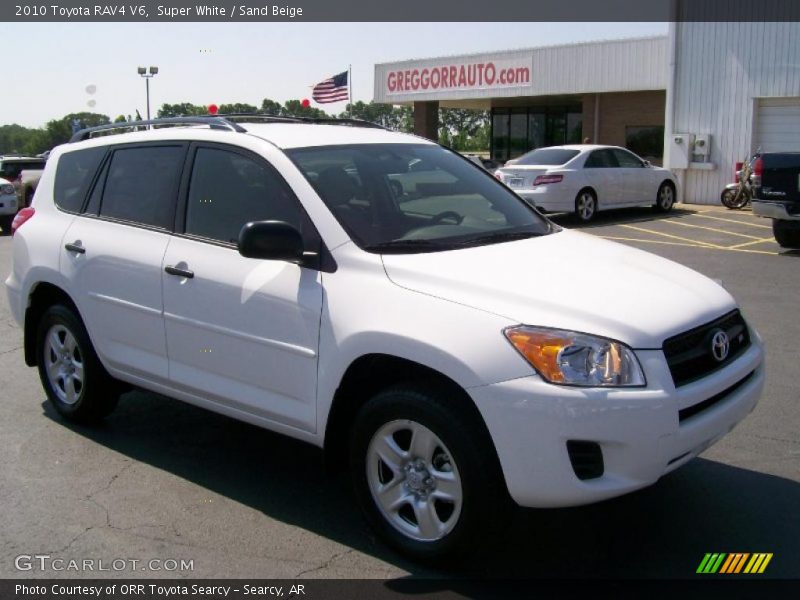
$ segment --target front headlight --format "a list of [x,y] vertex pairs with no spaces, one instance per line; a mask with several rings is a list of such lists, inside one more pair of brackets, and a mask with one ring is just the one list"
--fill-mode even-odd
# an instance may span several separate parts
[[10,195],[15,193],[15,188],[10,184],[2,184],[4,185],[0,185],[0,194],[6,195]]
[[559,384],[594,387],[613,387],[644,386],[646,382],[640,365],[632,349],[622,343],[609,339],[570,331],[526,326],[517,326],[504,329],[504,335],[514,347],[536,370],[546,381]]

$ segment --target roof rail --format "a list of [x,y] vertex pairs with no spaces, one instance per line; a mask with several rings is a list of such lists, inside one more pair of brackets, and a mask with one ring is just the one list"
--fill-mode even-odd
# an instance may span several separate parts
[[188,117],[173,117],[147,120],[133,121],[121,123],[112,123],[89,128],[78,131],[70,138],[69,142],[72,143],[90,139],[94,133],[106,131],[110,131],[126,129],[137,129],[140,127],[169,125],[176,126],[205,125],[212,129],[218,129],[239,132],[247,131],[238,125],[223,118],[215,116],[190,116]]
[[328,125],[343,125],[368,128],[387,129],[376,123],[359,119],[327,117],[289,116],[282,116],[268,115],[257,113],[231,113],[229,114],[219,114],[216,116],[236,122],[260,121],[271,122],[300,123],[327,124]]
[[332,125],[341,125],[367,128],[388,129],[379,124],[359,119],[318,117],[288,116],[280,116],[246,113],[235,113],[214,115],[159,118],[155,119],[106,124],[77,131],[68,142],[73,143],[89,139],[97,132],[137,129],[141,127],[156,126],[180,126],[205,125],[212,129],[224,130],[244,133],[247,131],[236,122],[306,123]]

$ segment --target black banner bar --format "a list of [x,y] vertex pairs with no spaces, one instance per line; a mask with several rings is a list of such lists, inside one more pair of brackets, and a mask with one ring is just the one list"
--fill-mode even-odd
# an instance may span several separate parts
[[0,21],[15,22],[268,22],[276,21],[335,22],[539,22],[554,21],[579,22],[754,21],[800,21],[800,2],[792,0],[493,0],[488,3],[484,0],[284,0],[276,4],[264,0],[210,0],[194,2],[190,0],[10,0],[0,3]]
[[0,580],[0,597],[4,600],[169,600],[194,599],[217,600],[267,600],[273,598],[312,600],[396,600],[412,598],[416,600],[452,600],[464,598],[501,598],[511,600],[522,598],[613,598],[617,599],[694,598],[724,597],[733,599],[750,598],[797,598],[800,591],[800,580],[774,580],[743,576],[704,576],[683,580],[522,580],[401,579],[385,580],[133,580],[96,579],[30,580]]

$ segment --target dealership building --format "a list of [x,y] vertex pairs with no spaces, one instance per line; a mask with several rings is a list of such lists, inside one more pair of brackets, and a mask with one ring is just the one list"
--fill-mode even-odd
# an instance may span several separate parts
[[415,132],[431,139],[437,138],[439,107],[485,109],[491,113],[491,158],[502,162],[537,147],[585,141],[628,147],[652,162],[673,169],[680,182],[684,202],[717,203],[723,186],[733,179],[733,165],[760,147],[764,151],[800,151],[800,22],[671,23],[666,36],[603,41],[386,63],[375,65],[375,102],[413,105]]

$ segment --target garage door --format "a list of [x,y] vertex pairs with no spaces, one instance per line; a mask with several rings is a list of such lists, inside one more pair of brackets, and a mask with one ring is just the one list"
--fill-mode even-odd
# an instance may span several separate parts
[[760,146],[764,152],[770,152],[789,151],[800,152],[800,98],[795,97],[791,98],[763,98],[758,100],[758,108],[755,137],[756,147]]

